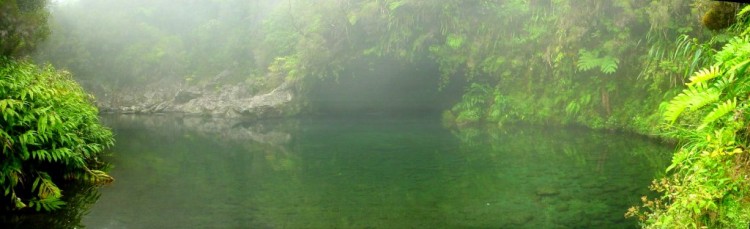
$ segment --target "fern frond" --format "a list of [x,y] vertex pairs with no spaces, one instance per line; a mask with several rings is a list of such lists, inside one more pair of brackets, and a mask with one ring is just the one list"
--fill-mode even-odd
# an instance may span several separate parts
[[609,56],[607,56],[600,59],[600,71],[606,74],[611,74],[615,72],[616,72],[619,63],[619,59]]
[[115,179],[113,178],[104,172],[99,170],[88,170],[89,173],[85,175],[85,179],[90,182],[94,184],[101,185],[112,183]]
[[699,109],[708,104],[719,100],[720,92],[712,88],[706,88],[705,86],[697,90],[698,87],[694,87],[690,88],[689,101],[690,99],[688,109],[695,110]]
[[614,73],[618,69],[619,59],[608,55],[606,55],[603,57],[599,57],[599,51],[592,51],[590,52],[582,48],[579,52],[579,59],[577,65],[578,70],[583,71],[587,71],[598,67],[601,72],[606,74],[610,74]]
[[745,7],[738,13],[736,14],[739,16],[743,16],[749,12],[750,12],[750,7]]
[[669,103],[663,115],[666,122],[670,124],[673,124],[684,110],[690,105],[689,101],[690,97],[686,93],[690,89],[685,89],[684,91],[673,98]]
[[45,211],[52,211],[57,210],[61,208],[65,205],[65,202],[55,197],[49,197],[51,198],[37,199],[35,198],[30,201],[29,206],[30,207],[34,207],[36,211],[39,211],[43,209]]
[[718,101],[721,93],[717,90],[709,87],[702,83],[695,85],[689,86],[671,100],[664,113],[664,120],[671,124],[675,122],[682,112],[686,109],[695,110],[699,109],[712,102]]
[[731,74],[729,74],[729,76],[722,77],[720,78],[713,84],[715,89],[719,91],[722,91],[734,82],[736,79],[735,75]]
[[598,53],[599,52],[594,51],[590,52],[584,49],[580,49],[582,50],[579,50],[579,60],[577,64],[577,66],[578,70],[582,71],[586,71],[594,68],[598,66],[599,66]]
[[689,78],[690,82],[687,85],[691,86],[696,84],[705,82],[716,77],[720,75],[720,71],[718,67],[719,66],[712,66],[709,68],[703,69],[696,72],[695,73],[694,75]]
[[50,177],[47,173],[39,172],[37,177],[33,183],[32,187],[32,191],[37,191],[37,196],[42,199],[53,198],[58,198],[62,196],[61,191],[52,181]]
[[[740,75],[740,76],[744,75],[745,72],[747,68],[750,63],[750,60],[745,60],[745,61],[735,64],[729,71],[730,75]],[[750,46],[745,47],[749,49],[750,49]],[[750,53],[750,50],[748,50],[748,53]]]
[[706,115],[702,121],[701,125],[697,129],[702,129],[713,122],[731,112],[733,112],[737,105],[736,99],[730,99],[714,108],[710,113]]

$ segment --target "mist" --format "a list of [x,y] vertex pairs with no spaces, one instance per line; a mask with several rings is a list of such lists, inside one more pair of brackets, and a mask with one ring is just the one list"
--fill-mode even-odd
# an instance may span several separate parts
[[[111,126],[118,141],[107,160],[117,165],[111,175],[124,178],[110,190],[94,190],[77,195],[85,200],[75,211],[91,208],[94,214],[78,216],[81,224],[115,228],[213,227],[258,228],[645,228],[661,225],[703,225],[720,228],[746,227],[749,222],[747,181],[739,179],[747,170],[745,117],[746,101],[747,34],[750,23],[744,3],[701,0],[580,0],[50,0],[45,8],[32,11],[18,0],[5,10],[34,20],[44,38],[3,48],[20,59],[60,69],[81,85],[105,125]],[[732,188],[713,187],[720,180]],[[164,222],[157,219],[180,218],[180,222]],[[691,196],[707,196],[694,204]],[[154,205],[166,206],[160,210],[143,207]]]

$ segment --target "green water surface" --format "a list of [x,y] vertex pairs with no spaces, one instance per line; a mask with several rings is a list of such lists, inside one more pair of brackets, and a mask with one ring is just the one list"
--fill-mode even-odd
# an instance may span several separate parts
[[103,119],[116,132],[117,144],[110,160],[116,167],[110,172],[116,181],[100,190],[101,196],[81,222],[88,228],[635,228],[636,222],[623,216],[629,206],[639,204],[641,195],[647,194],[649,182],[665,168],[672,148],[640,137],[570,128],[518,126],[448,129],[441,127],[438,118],[368,116],[243,122],[238,120],[160,116],[107,116]]

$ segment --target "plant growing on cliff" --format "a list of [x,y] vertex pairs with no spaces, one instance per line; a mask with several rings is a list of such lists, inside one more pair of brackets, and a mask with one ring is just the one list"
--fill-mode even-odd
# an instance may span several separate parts
[[487,111],[487,107],[488,100],[492,94],[492,89],[487,86],[488,85],[474,83],[468,88],[466,93],[463,96],[461,102],[453,106],[452,111],[457,114],[455,121],[457,124],[462,125],[479,121],[483,117]]
[[28,208],[47,211],[59,209],[65,203],[60,199],[65,191],[60,188],[59,183],[69,180],[82,180],[94,183],[104,183],[111,182],[112,178],[102,171],[94,169],[103,150],[113,144],[112,132],[98,123],[97,110],[92,104],[89,97],[67,72],[54,70],[51,66],[40,68],[32,64],[0,57],[0,135],[0,185],[3,195],[2,204],[9,210],[18,210]]
[[743,33],[726,44],[723,49],[714,55],[714,66],[695,72],[684,90],[665,105],[663,117],[672,137],[684,140],[667,170],[671,175],[653,183],[652,189],[665,194],[659,198],[650,201],[644,197],[644,207],[651,211],[645,212],[638,212],[640,207],[634,207],[628,212],[628,216],[638,216],[647,228],[673,227],[678,228],[745,228],[750,222],[750,184],[746,178],[750,175],[750,156],[747,151],[750,132],[746,115],[750,102],[747,96],[750,91],[750,81],[747,69],[750,65],[750,26]]
[[600,56],[599,51],[588,51],[585,49],[580,49],[579,52],[579,60],[577,64],[577,68],[582,71],[586,71],[597,68],[604,74],[612,74],[616,72],[619,63],[619,59],[608,55]]

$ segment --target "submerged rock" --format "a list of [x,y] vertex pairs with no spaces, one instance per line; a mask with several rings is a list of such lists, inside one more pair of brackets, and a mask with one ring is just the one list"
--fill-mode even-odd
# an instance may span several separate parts
[[552,196],[560,194],[560,192],[558,189],[551,187],[539,187],[541,188],[537,188],[536,193],[539,196]]
[[531,222],[534,218],[533,214],[529,212],[515,212],[511,214],[505,216],[506,222],[506,227],[511,228],[527,228],[528,226],[527,224]]

